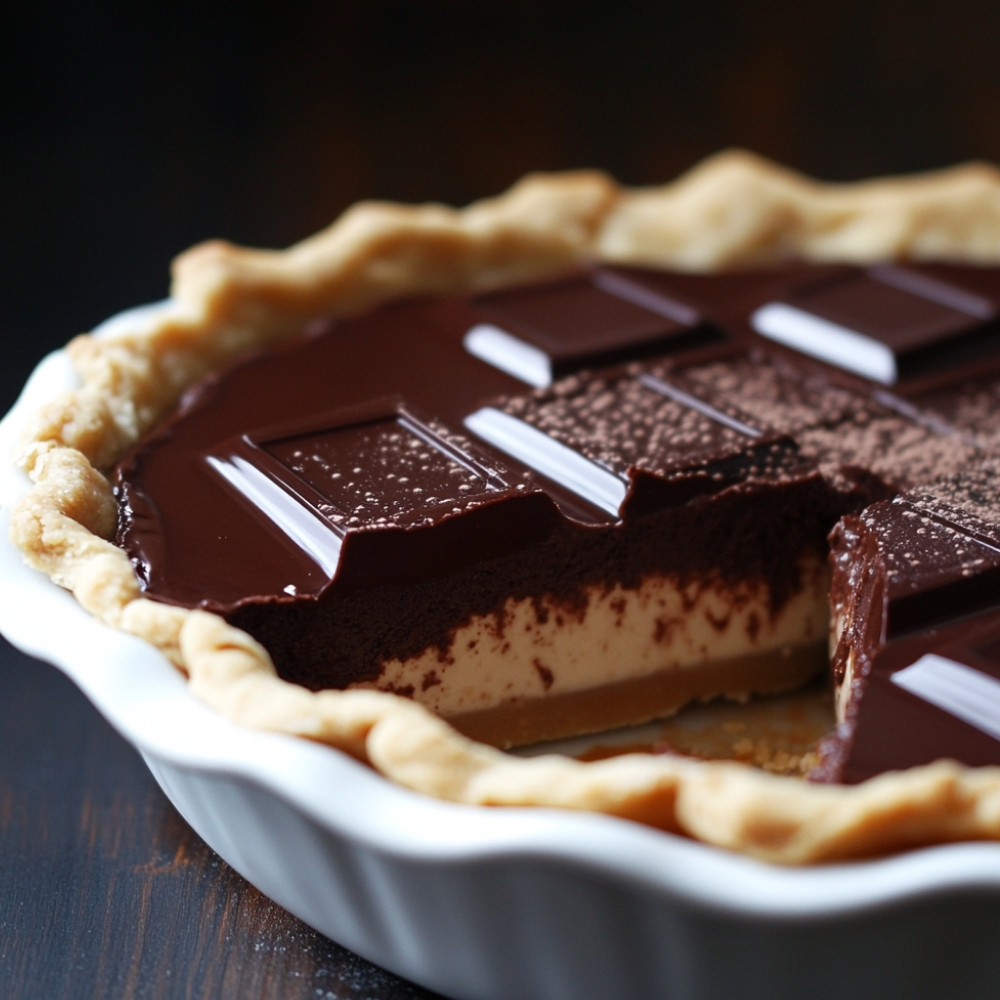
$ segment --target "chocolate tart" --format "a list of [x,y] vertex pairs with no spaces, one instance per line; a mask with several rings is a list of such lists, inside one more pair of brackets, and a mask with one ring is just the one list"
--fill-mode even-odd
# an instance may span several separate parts
[[[251,427],[243,417],[196,448],[201,470],[232,496],[246,497],[246,479],[278,486],[286,521],[289,494],[312,521],[359,556],[344,608],[366,587],[364,550],[384,546],[409,587],[428,577],[425,537],[454,533],[453,589],[496,613],[496,578],[470,584],[477,565],[523,568],[522,551],[549,551],[549,567],[580,559],[573,585],[544,573],[518,585],[539,622],[580,607],[580,582],[609,593],[609,578],[594,568],[620,561],[615,576],[636,590],[649,566],[623,571],[619,551],[653,557],[654,539],[682,540],[723,512],[711,534],[713,569],[738,561],[742,582],[766,580],[771,620],[793,592],[811,591],[822,532],[839,514],[924,484],[945,459],[960,467],[990,447],[915,403],[921,393],[945,392],[934,380],[942,366],[979,375],[992,353],[988,290],[1000,229],[1000,183],[991,168],[972,166],[926,177],[835,187],[815,184],[741,153],[723,154],[661,190],[625,191],[598,173],[529,178],[505,195],[458,212],[438,207],[358,206],[326,232],[282,253],[243,250],[217,243],[193,249],[176,263],[172,310],[152,323],[70,345],[83,386],[39,415],[21,454],[36,487],[14,512],[11,533],[26,555],[101,619],[153,641],[187,674],[196,693],[238,722],[320,740],[354,755],[401,784],[457,802],[559,806],[608,812],[789,864],[870,853],[941,840],[997,836],[990,805],[1000,790],[995,769],[937,762],[844,788],[776,778],[741,766],[638,755],[585,764],[555,754],[522,760],[470,740],[416,701],[416,691],[445,687],[428,667],[374,690],[388,660],[332,677],[352,655],[341,635],[326,664],[268,652],[270,614],[277,603],[302,607],[310,572],[331,574],[310,545],[282,528],[279,544],[306,556],[304,572],[260,603],[195,587],[186,597],[156,594],[159,561],[114,544],[120,510],[109,476],[119,461],[119,493],[130,512],[142,514],[144,497],[127,471],[146,462],[150,443],[176,433],[240,374],[337,340],[337,331],[366,340],[373,317],[401,316],[418,353],[434,340],[493,370],[491,391],[443,404],[438,388],[424,401],[414,389],[285,412],[257,405]],[[472,352],[446,332],[486,326],[517,334],[526,296],[582,282],[583,294],[626,300],[642,314],[627,343],[542,344],[545,365],[513,373],[495,363],[496,336]],[[312,454],[331,432],[367,458],[406,435],[430,450],[433,485],[468,487],[431,531],[411,491],[372,491],[367,480],[350,487],[380,497],[362,512],[346,510],[345,494],[295,456],[302,442]],[[805,311],[853,348],[844,328],[875,344],[876,363],[843,372],[826,356],[806,362],[786,330]],[[915,297],[934,306],[928,329],[884,331],[871,315],[845,319],[860,286],[875,282],[887,298]],[[513,420],[528,441],[540,434],[604,471],[595,478],[614,488],[595,495],[502,436]],[[698,310],[693,287],[724,274],[744,289],[739,322]],[[464,704],[442,709],[470,731],[502,743],[549,734],[550,719],[511,737],[512,711],[496,734]],[[722,543],[735,516],[766,525],[767,543],[727,552]],[[432,624],[418,644],[447,664],[457,618]],[[250,354],[273,349],[186,395],[176,416],[161,424],[192,384]],[[545,695],[557,672],[540,660],[529,675]],[[746,693],[755,683],[744,679],[687,694]],[[761,390],[732,399],[725,387],[749,376]],[[369,529],[351,534],[328,525],[359,515]],[[653,439],[662,427],[673,427],[669,449]],[[778,513],[784,495],[792,496],[795,518]],[[500,523],[512,546],[498,546],[493,528]],[[815,652],[820,629],[798,637]],[[788,284],[788,265],[811,273]],[[675,445],[693,441],[683,462]],[[370,527],[391,512],[388,530]],[[364,614],[347,630],[364,633]]]

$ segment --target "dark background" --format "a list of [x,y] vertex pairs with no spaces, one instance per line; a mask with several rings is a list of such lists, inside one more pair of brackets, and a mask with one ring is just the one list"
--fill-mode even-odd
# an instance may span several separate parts
[[922,170],[970,158],[1000,159],[1000,4],[971,0],[846,0],[828,5],[790,0],[592,3],[585,0],[358,0],[354,2],[138,3],[133,0],[9,4],[0,16],[0,235],[0,339],[19,377],[34,357],[123,307],[164,296],[169,258],[195,241],[218,236],[255,246],[284,246],[329,223],[354,200],[371,197],[456,204],[499,192],[527,171],[601,166],[625,184],[660,184],[720,148],[739,144],[824,179],[848,180],[874,174]]
[[[838,180],[927,169],[977,157],[1000,162],[1000,3],[853,0],[825,5],[788,0],[595,3],[560,0],[480,0],[222,3],[218,1],[7,3],[0,22],[0,412],[42,354],[124,307],[164,297],[170,257],[196,241],[217,236],[255,246],[282,247],[325,225],[360,197],[462,203],[501,191],[527,171],[599,166],[631,186],[665,182],[719,148],[742,145],[820,178]],[[204,847],[169,807],[138,759],[59,674],[0,645],[0,995],[21,1000],[58,997],[414,997],[420,994],[343,952],[267,902]]]

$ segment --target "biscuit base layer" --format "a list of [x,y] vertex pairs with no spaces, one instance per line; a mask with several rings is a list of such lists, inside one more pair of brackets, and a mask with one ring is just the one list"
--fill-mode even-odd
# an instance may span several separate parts
[[723,698],[742,702],[755,695],[779,694],[799,688],[820,674],[827,664],[825,643],[819,641],[795,647],[750,654],[689,667],[665,669],[615,683],[549,696],[510,701],[484,710],[463,713],[447,717],[447,721],[467,737],[497,747],[522,746],[636,725],[670,716],[692,702]]

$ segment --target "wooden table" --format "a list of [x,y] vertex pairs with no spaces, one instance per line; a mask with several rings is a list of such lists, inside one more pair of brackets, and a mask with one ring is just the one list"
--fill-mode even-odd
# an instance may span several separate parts
[[426,1000],[434,995],[386,973],[314,931],[262,895],[208,848],[178,815],[153,780],[138,754],[108,726],[70,681],[51,666],[26,658],[0,639],[0,996],[5,1000],[206,1000],[218,998],[305,1000]]

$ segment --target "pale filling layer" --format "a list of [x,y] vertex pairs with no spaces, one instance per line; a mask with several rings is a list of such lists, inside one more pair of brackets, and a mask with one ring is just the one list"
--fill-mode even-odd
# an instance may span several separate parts
[[634,589],[592,587],[582,611],[568,611],[541,601],[510,601],[501,614],[481,615],[457,630],[446,654],[434,649],[408,660],[387,662],[378,681],[363,686],[407,694],[478,738],[509,744],[646,721],[673,712],[689,701],[720,696],[735,697],[789,689],[811,678],[826,663],[825,644],[829,631],[828,576],[824,561],[814,556],[802,562],[800,590],[775,611],[768,587],[758,579],[729,584],[716,580],[681,586],[675,577],[657,574]]

